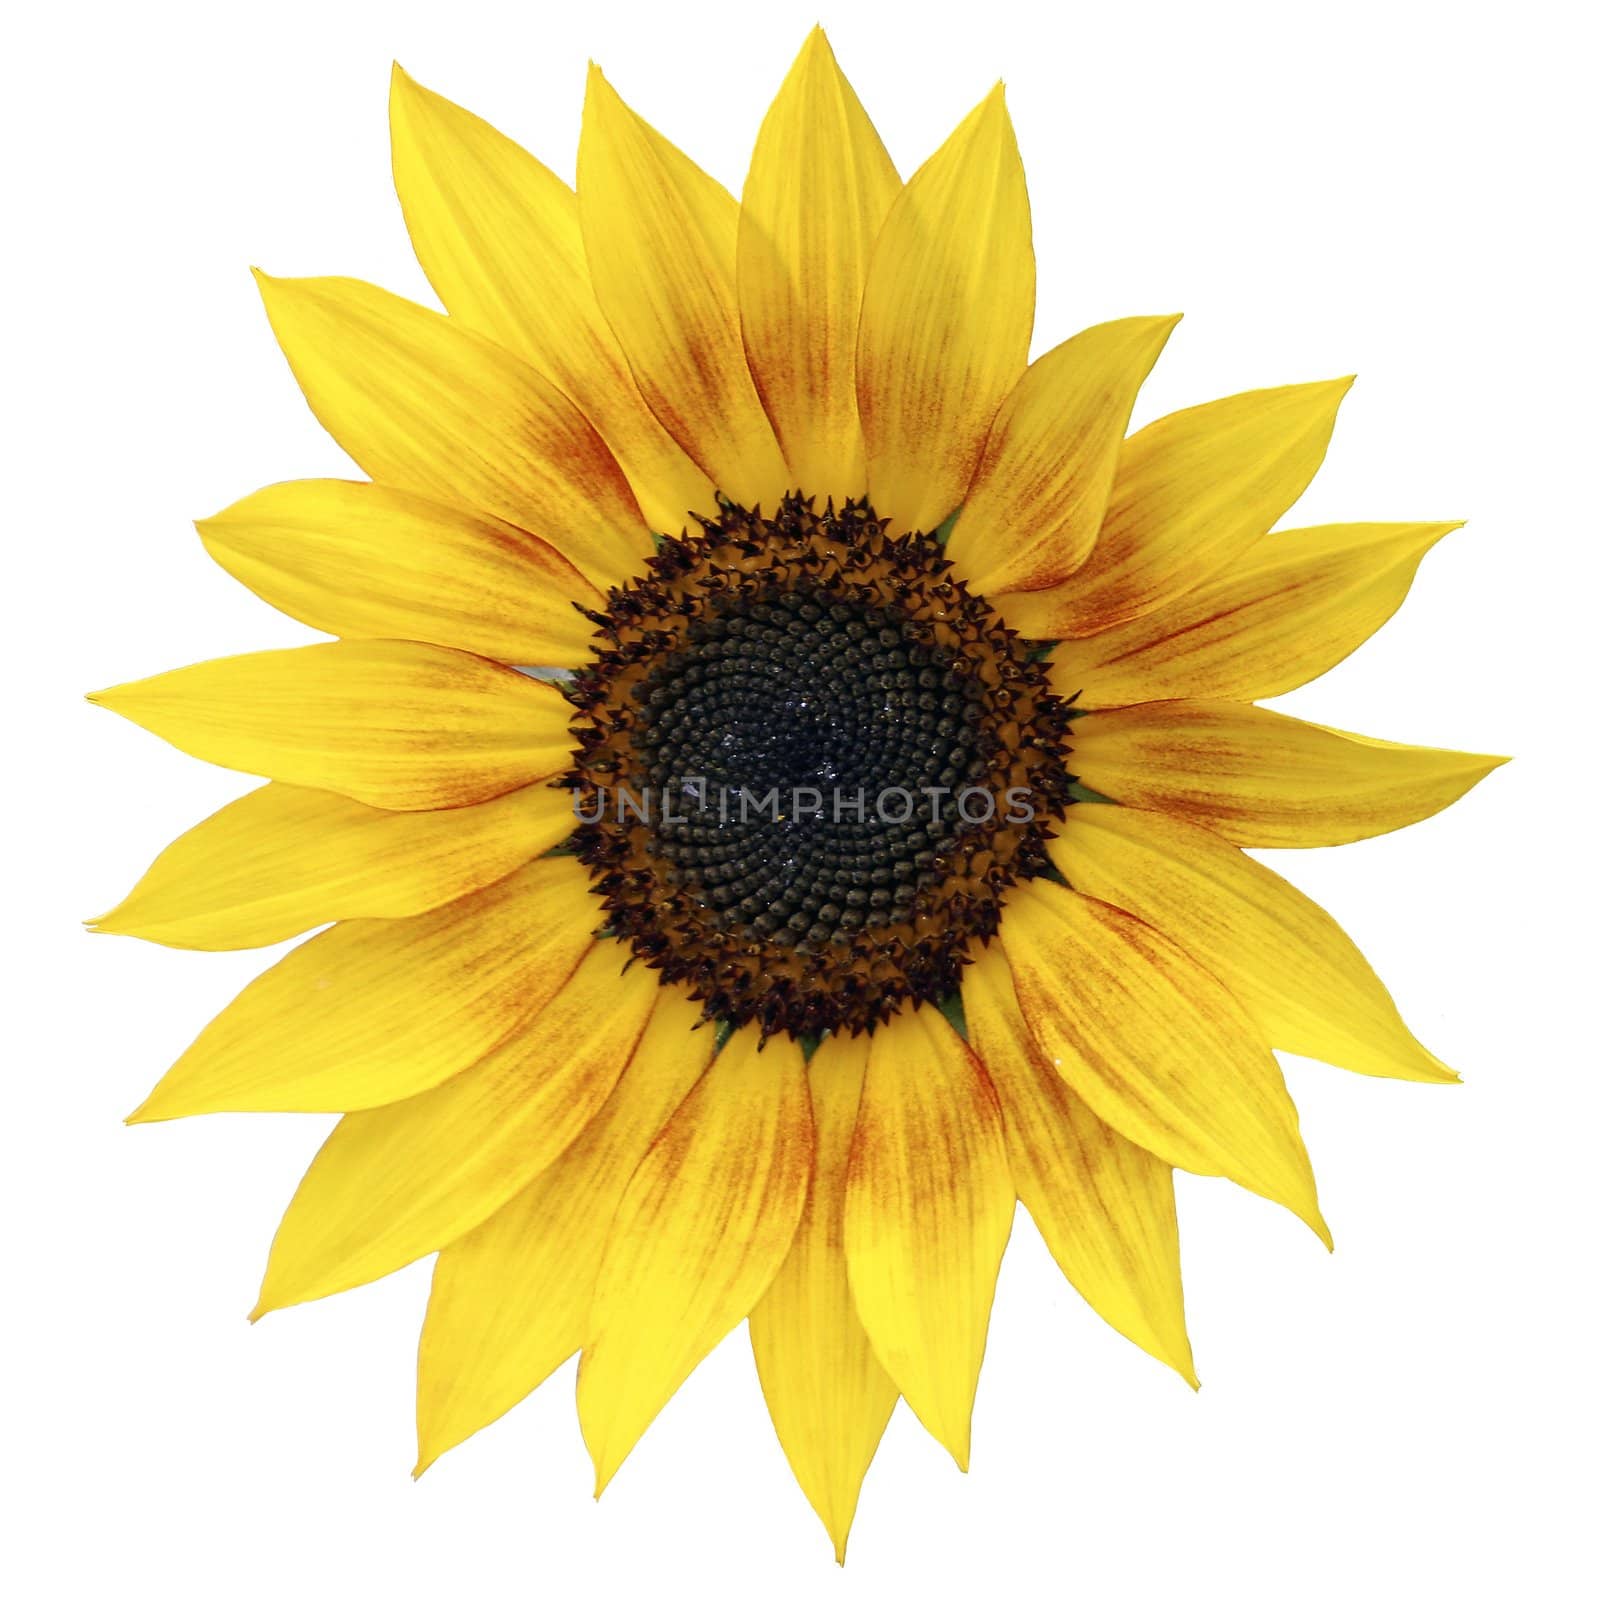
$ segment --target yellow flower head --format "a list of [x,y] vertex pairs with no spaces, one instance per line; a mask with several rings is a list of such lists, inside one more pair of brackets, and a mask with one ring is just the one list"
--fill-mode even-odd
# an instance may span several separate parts
[[190,666],[93,697],[198,757],[271,780],[182,836],[98,928],[194,949],[261,947],[331,922],[245,989],[159,1082],[135,1121],[231,1109],[345,1113],[304,1179],[275,1239],[257,1312],[335,1293],[439,1252],[419,1360],[419,1469],[505,1411],[580,1350],[578,1410],[602,1488],[695,1364],[745,1318],[777,1435],[841,1560],[861,1480],[899,1395],[963,1466],[996,1272],[1020,1197],[1070,1280],[1111,1325],[1193,1382],[1179,1276],[1172,1169],[1227,1177],[1327,1231],[1274,1047],[1374,1075],[1449,1082],[1335,922],[1240,847],[1336,845],[1402,827],[1451,804],[1497,760],[1370,739],[1254,707],[1334,666],[1395,612],[1444,523],[1368,523],[1271,532],[1319,468],[1348,379],[1254,391],[1174,414],[1124,438],[1136,394],[1178,319],[1141,315],[1093,327],[1029,363],[1035,287],[1028,194],[998,88],[904,184],[819,31],[810,36],[762,126],[740,204],[590,74],[575,193],[494,129],[395,71],[391,109],[396,186],[418,256],[448,316],[347,279],[259,280],[273,329],[314,412],[370,480],[277,483],[199,525],[208,552],[267,601],[337,640]]

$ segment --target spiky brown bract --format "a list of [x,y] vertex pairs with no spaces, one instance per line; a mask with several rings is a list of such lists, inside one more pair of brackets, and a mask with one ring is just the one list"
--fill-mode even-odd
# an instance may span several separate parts
[[[570,687],[579,752],[568,779],[577,794],[576,852],[593,873],[611,927],[668,982],[685,983],[712,1020],[804,1037],[869,1030],[901,1008],[956,994],[970,945],[993,937],[1009,886],[1050,869],[1044,844],[1070,799],[1066,711],[1035,652],[962,582],[930,534],[894,535],[862,500],[834,509],[791,494],[770,518],[729,502],[695,534],[663,540],[644,577],[610,593],[605,610],[591,613],[605,641]],[[685,746],[715,762],[718,752],[695,740],[693,699],[710,699],[705,732],[723,748],[747,732],[766,747],[735,751],[720,775],[691,774],[717,791],[683,797]],[[798,716],[819,727],[796,772],[771,747],[772,725],[746,729],[740,720],[749,699],[780,726]],[[768,794],[786,808],[800,776],[828,785],[817,819],[749,815]],[[893,790],[887,821],[878,815],[880,797]],[[682,815],[662,822],[674,799]]]

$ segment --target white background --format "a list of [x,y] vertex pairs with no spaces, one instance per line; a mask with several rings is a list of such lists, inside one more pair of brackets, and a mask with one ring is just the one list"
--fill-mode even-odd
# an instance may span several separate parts
[[[1595,348],[1588,64],[1577,5],[890,4],[274,4],[37,7],[7,29],[5,347],[9,696],[6,1153],[5,1504],[17,1595],[253,1595],[886,1594],[1573,1595],[1594,1590],[1594,1319]],[[324,1131],[323,1118],[218,1118],[125,1131],[118,1122],[203,1022],[274,954],[189,955],[83,933],[168,839],[246,786],[81,703],[81,692],[192,660],[305,637],[210,566],[188,524],[266,481],[349,469],[307,413],[271,340],[247,271],[353,273],[427,299],[390,189],[384,112],[390,60],[496,122],[570,177],[588,55],[636,106],[737,192],[760,116],[817,12],[904,173],[1003,74],[1028,168],[1040,265],[1036,352],[1107,316],[1186,311],[1135,419],[1237,389],[1359,371],[1324,472],[1291,521],[1470,517],[1425,563],[1410,605],[1361,655],[1294,699],[1300,715],[1399,739],[1513,753],[1515,762],[1438,820],[1348,849],[1277,858],[1361,940],[1423,1038],[1465,1075],[1463,1088],[1428,1089],[1287,1063],[1339,1249],[1331,1258],[1287,1215],[1217,1182],[1179,1178],[1190,1321],[1204,1390],[1197,1396],[1088,1313],[1020,1218],[1000,1282],[967,1479],[900,1410],[870,1475],[842,1577],[770,1434],[742,1330],[687,1383],[597,1508],[571,1404],[571,1370],[413,1486],[410,1393],[427,1266],[335,1300],[245,1323],[276,1216]]]

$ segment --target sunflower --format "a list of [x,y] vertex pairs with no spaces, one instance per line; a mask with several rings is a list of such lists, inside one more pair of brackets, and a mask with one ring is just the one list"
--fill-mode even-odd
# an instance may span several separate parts
[[998,88],[904,184],[819,30],[809,37],[762,125],[740,204],[590,74],[574,191],[488,125],[395,71],[391,107],[395,181],[411,239],[447,316],[349,279],[258,279],[272,327],[313,412],[368,478],[272,485],[198,525],[209,554],[265,600],[334,640],[188,666],[92,697],[194,756],[270,780],[178,838],[98,928],[188,949],[258,948],[319,927],[211,1021],[131,1120],[231,1111],[341,1112],[276,1233],[256,1314],[352,1288],[438,1252],[419,1355],[419,1470],[514,1405],[576,1352],[579,1419],[601,1490],[696,1363],[745,1319],[781,1447],[842,1558],[862,1478],[899,1396],[963,1467],[996,1272],[1020,1198],[1070,1281],[1112,1327],[1194,1382],[1180,1283],[1172,1169],[1229,1178],[1328,1233],[1275,1048],[1380,1077],[1451,1082],[1334,921],[1244,849],[1342,844],[1414,823],[1458,799],[1498,759],[1390,743],[1255,707],[1331,668],[1391,616],[1446,523],[1367,523],[1271,532],[1320,466],[1348,379],[1261,389],[1172,414],[1125,438],[1136,394],[1178,319],[1141,315],[1089,328],[1029,364],[1035,269],[1023,168]]

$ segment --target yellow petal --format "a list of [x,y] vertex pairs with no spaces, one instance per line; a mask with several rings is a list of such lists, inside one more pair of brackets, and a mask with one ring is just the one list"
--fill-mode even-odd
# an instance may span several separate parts
[[738,241],[738,290],[744,344],[753,378],[799,488],[841,503],[866,491],[866,461],[855,391],[855,347],[867,263],[874,240],[901,185],[892,162],[854,92],[840,71],[820,26],[808,38],[762,124],[743,192]]
[[1063,1272],[1094,1310],[1121,1333],[1196,1385],[1185,1320],[1171,1167],[1100,1119],[1040,1055],[1018,1007],[1004,950],[994,944],[964,973],[961,992],[970,1042],[994,1084],[1003,1109],[1008,1164],[1019,1195]]
[[1081,692],[1077,704],[1084,709],[1177,698],[1257,700],[1285,693],[1315,678],[1349,655],[1395,613],[1405,598],[1424,554],[1459,523],[1372,523],[1304,528],[1267,537],[1217,575],[1163,608],[1091,637],[1065,642],[1051,655],[1051,673],[1059,693]]
[[134,936],[182,949],[229,950],[269,945],[322,924],[356,918],[412,917],[494,882],[562,841],[575,828],[572,793],[538,784],[474,806],[435,812],[392,812],[321,791],[270,783],[229,804],[167,846],[121,904],[90,924],[96,931]]
[[800,1048],[785,1036],[758,1050],[759,1030],[748,1025],[735,1033],[663,1129],[625,1189],[603,1257],[578,1376],[578,1416],[595,1469],[598,1496],[658,1412],[703,1358],[759,1301],[784,1260],[804,1205],[814,1157],[812,1121]]
[[1294,1211],[1332,1247],[1318,1208],[1312,1172],[1281,1072],[1250,1018],[1223,985],[1162,934],[1115,907],[1040,879],[1008,901],[1000,932],[1020,1008],[1042,1055],[1099,1117],[1163,1161],[1199,1174],[1223,1176]]
[[815,1169],[806,1208],[782,1268],[750,1316],[750,1334],[763,1392],[780,1440],[798,1482],[826,1528],[841,1564],[862,1481],[897,1399],[897,1390],[873,1353],[850,1294],[844,1251],[844,1207],[847,1165],[867,1060],[869,1042],[863,1037],[825,1040],[809,1063],[809,1081],[816,1131]]
[[590,948],[596,919],[585,870],[571,857],[553,857],[531,863],[498,883],[421,916],[395,921],[363,920],[342,923],[296,948],[253,982],[201,1034],[129,1120],[152,1121],[216,1111],[342,1111],[387,1104],[429,1090],[480,1059],[554,995]]
[[596,297],[629,362],[639,388],[656,416],[719,490],[748,507],[760,503],[770,508],[790,485],[787,469],[747,367],[740,338],[736,281],[738,206],[725,190],[626,106],[597,69],[591,66],[578,157],[578,200],[584,243]]
[[1346,379],[1248,392],[1162,417],[1131,437],[1122,449],[1103,523],[1093,553],[1066,584],[1006,604],[1007,622],[1030,638],[1076,637],[1100,632],[1168,604],[1238,558],[1270,530],[1308,486],[1324,458],[1339,404],[1353,379]]
[[640,395],[618,345],[596,302],[583,249],[576,196],[570,188],[527,152],[477,117],[413,81],[396,65],[391,84],[390,117],[395,184],[414,249],[435,291],[455,321],[494,340],[532,364],[583,411],[612,449],[652,527],[677,532],[690,511],[716,512],[710,484],[656,420]]
[[877,514],[894,519],[899,531],[934,530],[960,504],[980,457],[989,425],[1001,403],[1025,370],[1034,312],[1035,273],[1030,214],[1023,171],[1002,88],[998,85],[908,182],[883,223],[866,276],[857,359],[858,404],[866,439],[870,494]]
[[574,1143],[533,1182],[472,1231],[445,1247],[438,1257],[419,1350],[417,1417],[419,1444],[418,1471],[515,1405],[581,1347],[604,1245],[621,1193],[655,1135],[709,1063],[715,1030],[701,1026],[701,1007],[680,987],[663,987],[633,1060],[601,1110]]
[[566,767],[574,743],[567,728],[572,709],[554,687],[473,655],[404,640],[360,640],[238,655],[175,670],[91,694],[89,698],[165,739],[185,753],[224,767],[336,793],[391,810],[423,810],[472,804],[550,776]]
[[334,1294],[385,1275],[461,1237],[517,1194],[567,1148],[604,1103],[634,1051],[660,987],[656,975],[640,965],[623,975],[627,953],[614,941],[597,941],[561,988],[526,1024],[474,1067],[420,1096],[344,1116],[319,1151],[283,1218],[272,1247],[255,1316],[277,1308]]
[[850,1288],[877,1357],[920,1420],[966,1471],[970,1448],[970,1420],[996,1277],[1011,1225],[1016,1195],[1006,1164],[1000,1109],[991,1083],[964,1044],[937,1012],[925,1008],[897,1015],[874,1033],[849,1165],[844,1230]]
[[272,605],[315,628],[348,638],[401,638],[454,647],[515,664],[577,666],[589,655],[595,627],[574,606],[600,607],[601,594],[546,543],[491,517],[370,483],[310,480],[271,485],[196,525],[207,550],[221,566]]
[[1175,317],[1128,318],[1088,328],[1034,362],[1001,406],[990,429],[983,456],[948,544],[948,553],[971,588],[980,593],[1047,588],[1061,582],[1085,563],[1097,539],[1131,409],[1138,391],[1179,318]]
[[440,501],[476,508],[548,542],[595,584],[605,587],[638,575],[653,546],[628,483],[599,435],[572,402],[522,360],[442,316],[354,279],[276,279],[256,274],[273,331],[312,410],[330,434],[372,479]]
[[1431,816],[1459,798],[1506,758],[1392,743],[1304,722],[1262,708],[1225,701],[1167,701],[1094,713],[1072,723],[1072,769],[1089,788],[1128,805],[1174,813],[1207,826],[1239,845],[1265,847],[1305,847],[1345,843],[1391,831]]
[[1049,848],[1053,862],[1076,889],[1126,910],[1166,934],[1223,982],[1253,1019],[1270,1046],[1370,1074],[1431,1082],[1455,1082],[1455,1075],[1412,1037],[1376,973],[1332,918],[1293,886],[1209,830],[1166,815],[1098,804],[1074,806]]

